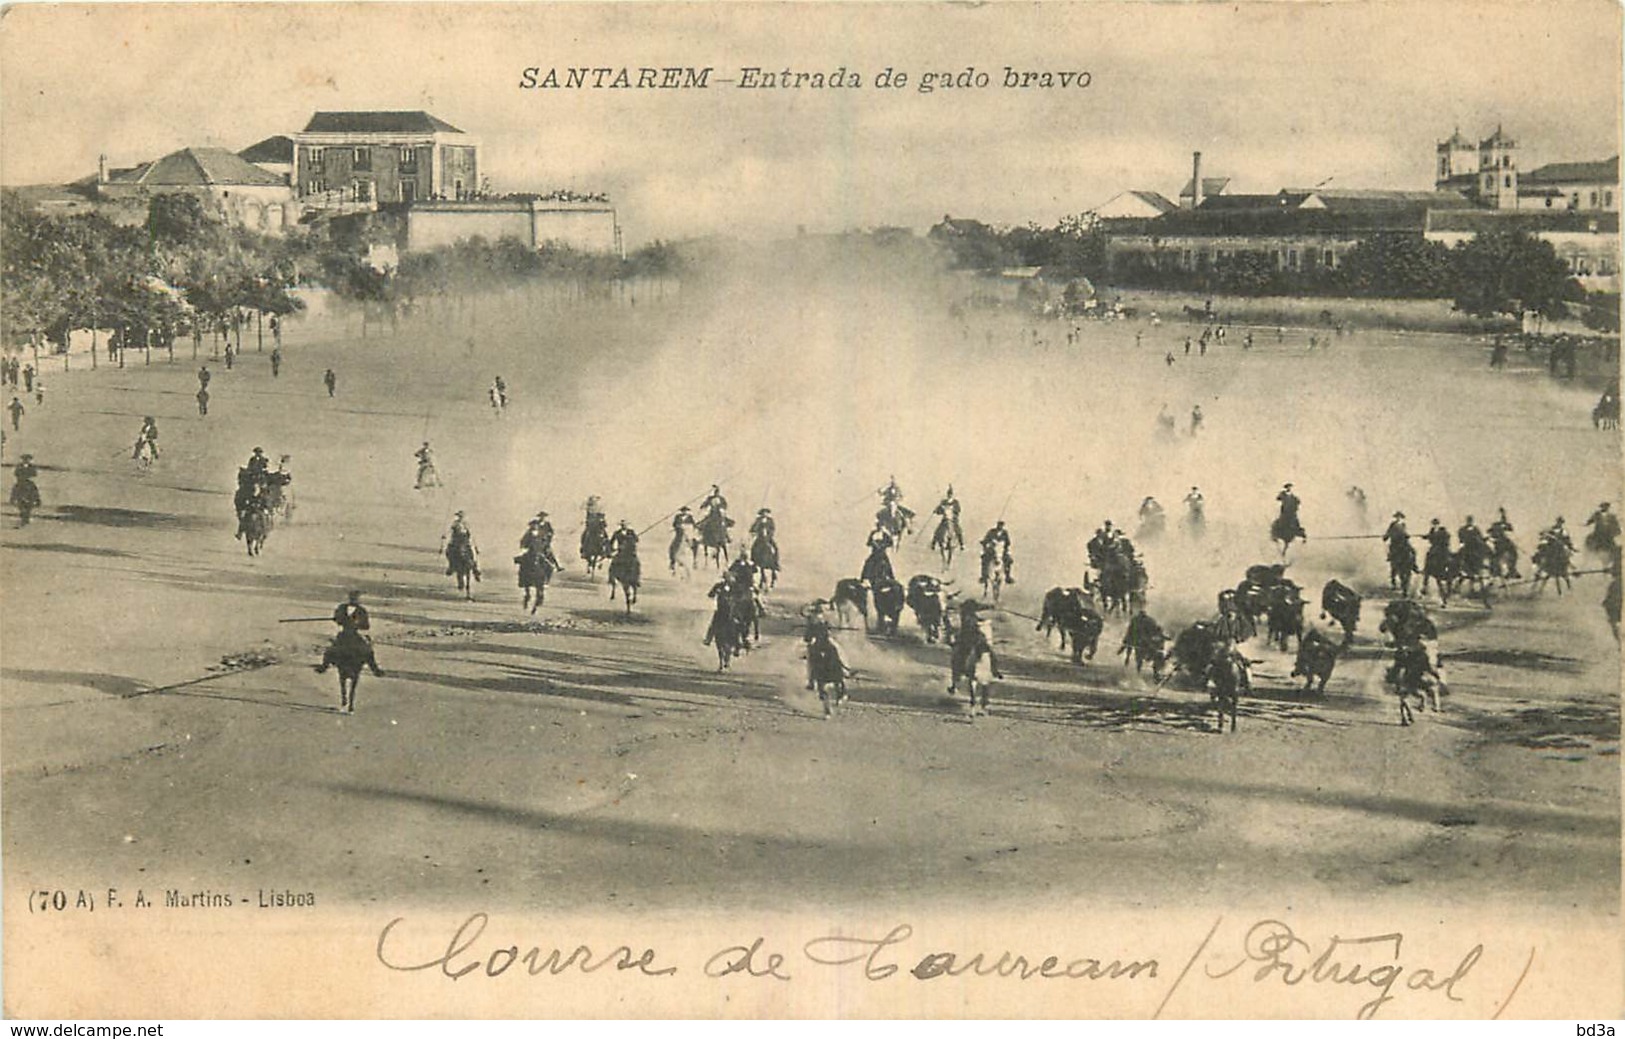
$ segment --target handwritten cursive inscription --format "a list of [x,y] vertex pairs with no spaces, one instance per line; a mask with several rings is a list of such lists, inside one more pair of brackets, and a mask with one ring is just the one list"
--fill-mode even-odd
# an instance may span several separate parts
[[1452,972],[1444,974],[1424,967],[1408,968],[1401,961],[1404,934],[1398,932],[1354,938],[1330,937],[1319,953],[1287,924],[1274,919],[1257,922],[1248,931],[1243,942],[1244,956],[1233,966],[1219,972],[1207,971],[1210,978],[1228,977],[1250,963],[1257,964],[1251,980],[1262,983],[1277,977],[1284,985],[1342,985],[1371,988],[1379,994],[1359,1007],[1358,1019],[1372,1019],[1381,1008],[1394,999],[1393,991],[1403,977],[1405,990],[1440,992],[1451,1001],[1462,1002],[1454,988],[1468,976],[1483,954],[1483,945],[1472,946]]
[[658,967],[656,951],[646,948],[636,955],[628,945],[617,946],[601,954],[595,954],[587,945],[578,945],[568,954],[556,947],[546,951],[536,944],[522,953],[519,944],[499,945],[482,954],[469,952],[481,937],[488,923],[487,913],[477,912],[468,917],[454,933],[439,956],[420,962],[401,963],[385,952],[392,935],[405,918],[397,918],[389,922],[380,933],[376,950],[378,961],[391,970],[409,972],[437,969],[453,982],[476,972],[491,978],[499,977],[517,964],[522,964],[528,976],[548,975],[557,976],[573,970],[582,974],[591,974],[610,966],[617,972],[634,972],[651,977],[676,974],[676,967]]

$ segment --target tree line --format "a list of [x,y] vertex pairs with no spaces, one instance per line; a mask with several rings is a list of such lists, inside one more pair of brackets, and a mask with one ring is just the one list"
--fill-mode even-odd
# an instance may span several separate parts
[[551,243],[535,250],[512,238],[493,242],[478,237],[385,261],[376,247],[395,242],[399,229],[385,213],[362,219],[323,221],[284,235],[263,234],[225,222],[194,195],[154,195],[141,222],[118,222],[101,211],[63,217],[45,216],[10,193],[0,201],[0,301],[11,346],[23,341],[65,350],[73,329],[91,329],[93,364],[99,329],[115,332],[106,349],[172,347],[177,336],[236,335],[239,348],[244,328],[276,319],[302,310],[299,288],[323,288],[367,313],[382,310],[393,320],[399,310],[439,300],[458,300],[531,282],[561,280],[600,286],[637,276],[681,277],[689,268],[678,248],[657,240],[626,257],[588,253]]

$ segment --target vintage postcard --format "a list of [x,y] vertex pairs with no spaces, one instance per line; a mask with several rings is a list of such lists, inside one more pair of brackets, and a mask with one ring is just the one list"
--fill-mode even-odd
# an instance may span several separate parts
[[4,1012],[12,1018],[1618,1018],[1625,996],[1620,914],[1620,6],[1603,0],[1401,0],[1385,3],[12,4],[0,12],[0,425],[0,735]]

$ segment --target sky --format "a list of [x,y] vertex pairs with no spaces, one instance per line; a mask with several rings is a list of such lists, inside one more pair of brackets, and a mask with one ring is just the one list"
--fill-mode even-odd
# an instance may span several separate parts
[[[1003,224],[1052,223],[1134,187],[1175,196],[1189,176],[1192,150],[1202,150],[1204,175],[1232,177],[1230,190],[1268,192],[1284,186],[1431,188],[1435,143],[1456,128],[1477,139],[1501,125],[1521,143],[1521,167],[1617,155],[1621,122],[1621,7],[1610,0],[1345,2],[1331,3],[500,4],[8,5],[0,18],[0,184],[64,182],[95,171],[98,154],[123,167],[190,145],[240,149],[270,134],[299,131],[315,110],[424,109],[477,136],[493,189],[607,191],[619,208],[628,243],[714,234],[753,237],[890,225],[925,229],[947,214]],[[526,67],[712,66],[709,90],[521,90]],[[746,66],[827,73],[843,66],[863,77],[859,90],[747,90],[725,83]],[[1089,72],[1088,87],[1005,89],[1004,69]],[[987,88],[917,90],[922,72],[960,72],[970,67],[990,74]],[[888,67],[910,74],[905,89],[876,88],[873,77]]]

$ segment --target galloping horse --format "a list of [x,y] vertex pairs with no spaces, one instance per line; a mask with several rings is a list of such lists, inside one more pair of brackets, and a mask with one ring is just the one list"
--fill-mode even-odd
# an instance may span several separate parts
[[361,671],[371,658],[371,652],[363,637],[354,631],[342,631],[324,652],[323,663],[317,670],[323,671],[330,666],[337,668],[341,695],[340,710],[345,713],[354,713],[355,699]]
[[1387,557],[1390,573],[1390,587],[1400,591],[1402,596],[1409,596],[1412,576],[1419,572],[1415,548],[1408,538],[1399,538],[1390,542]]
[[264,503],[256,499],[239,515],[248,557],[254,557],[260,554],[271,529],[271,519]]
[[956,549],[962,546],[962,536],[957,531],[953,522],[949,516],[943,515],[933,532],[930,547],[941,554],[943,570],[947,571],[951,566]]
[[885,505],[876,512],[876,524],[889,531],[895,541],[900,542],[904,535],[910,531],[914,513],[893,500]]
[[458,590],[465,592],[465,599],[472,601],[472,584],[481,577],[473,544],[468,539],[448,543],[445,549],[445,556],[447,560],[447,573],[455,576]]
[[780,572],[780,564],[779,551],[775,541],[767,536],[759,534],[753,540],[750,551],[750,560],[760,569],[763,585],[768,588],[774,587]]
[[627,615],[630,616],[632,606],[636,601],[641,575],[640,562],[634,548],[627,546],[610,558],[608,569],[611,601],[615,598],[615,591],[617,584],[621,587]]
[[719,569],[729,561],[730,529],[735,523],[720,508],[712,507],[698,524],[701,545],[706,559]]
[[718,595],[711,631],[712,641],[717,653],[719,662],[718,671],[726,670],[733,659],[743,654],[747,646],[746,641],[749,619],[740,613],[740,601],[735,595]]
[[522,608],[528,607],[533,615],[543,603],[546,587],[554,573],[551,563],[539,544],[534,544],[522,554],[514,557],[518,567],[518,584],[523,590]]
[[1558,594],[1562,595],[1565,587],[1573,587],[1570,574],[1572,550],[1566,542],[1556,537],[1544,537],[1531,558],[1535,568],[1533,590],[1536,595],[1543,590],[1549,579],[1555,581]]
[[599,566],[609,555],[607,520],[602,514],[592,513],[587,516],[586,524],[580,537],[579,554],[585,565],[590,579],[594,578]]
[[807,646],[809,678],[817,690],[825,719],[831,718],[834,707],[847,701],[845,677],[840,660],[826,635],[812,639]]
[[1003,585],[1006,579],[998,544],[989,543],[983,546],[980,577],[983,593],[989,596],[994,603],[999,603]]
[[1272,522],[1270,532],[1272,541],[1281,544],[1281,554],[1283,558],[1294,540],[1306,540],[1306,534],[1295,512],[1290,513],[1284,511]]
[[686,523],[675,528],[668,552],[669,570],[674,576],[678,575],[679,565],[682,569],[681,578],[688,579],[692,567],[698,563],[699,544],[694,534],[695,527]]

